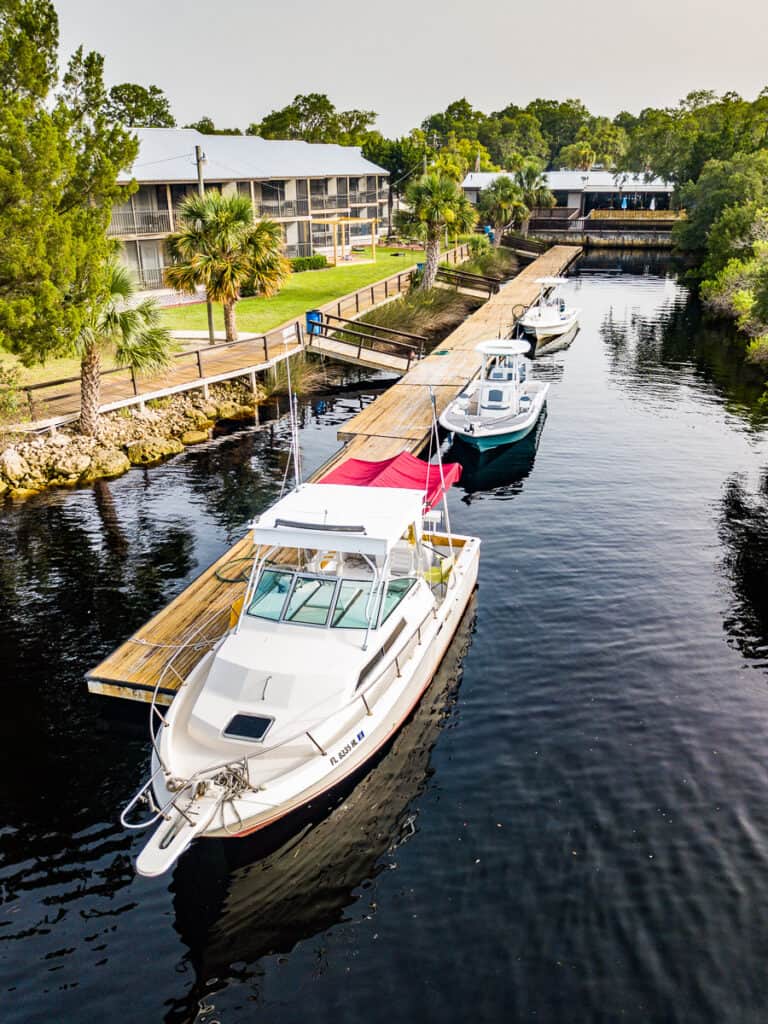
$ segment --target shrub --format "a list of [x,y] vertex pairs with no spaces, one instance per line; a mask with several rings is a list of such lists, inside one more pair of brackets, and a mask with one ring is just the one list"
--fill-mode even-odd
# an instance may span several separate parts
[[20,395],[20,371],[18,367],[0,362],[0,422],[6,422],[15,418],[19,411],[21,402]]
[[290,261],[293,272],[301,272],[310,270],[323,269],[329,265],[326,256],[321,253],[310,256],[292,258]]
[[[312,360],[304,353],[300,353],[290,358],[290,379],[291,389],[295,395],[300,396],[319,390],[326,384],[326,377],[322,365]],[[266,372],[263,382],[263,392],[265,398],[289,394],[287,360],[282,360]]]
[[463,269],[469,272],[502,279],[513,277],[519,266],[518,259],[512,251],[499,247],[481,254],[460,265],[455,269]]
[[492,251],[490,241],[486,235],[474,235],[467,243],[470,254],[475,259],[488,254]]
[[408,294],[367,312],[358,321],[374,328],[378,325],[425,336],[432,339],[440,336],[460,322],[479,304],[477,300],[449,288],[435,288],[425,292],[413,287]]

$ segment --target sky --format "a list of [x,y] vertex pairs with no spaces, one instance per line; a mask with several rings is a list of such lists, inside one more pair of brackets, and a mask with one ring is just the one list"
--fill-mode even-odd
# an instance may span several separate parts
[[567,0],[472,0],[381,0],[377,3],[343,0],[281,0],[267,4],[242,0],[130,0],[55,0],[60,20],[62,54],[66,56],[79,45],[104,53],[107,86],[124,81],[158,85],[166,92],[179,125],[210,115],[218,126],[243,128],[305,92],[326,92],[339,109],[360,108],[378,112],[377,128],[388,136],[402,135],[453,100],[464,96],[485,113],[536,98],[580,97],[593,113],[612,116],[624,108],[636,113],[645,106],[671,106],[692,89],[734,90],[750,100],[768,83],[768,0],[642,0],[634,4],[603,0],[580,4]]

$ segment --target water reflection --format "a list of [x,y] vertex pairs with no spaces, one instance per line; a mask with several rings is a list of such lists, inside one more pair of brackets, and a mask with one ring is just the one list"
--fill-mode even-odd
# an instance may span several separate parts
[[411,807],[430,779],[430,755],[442,729],[450,719],[461,681],[462,661],[472,641],[476,601],[473,597],[428,692],[388,751],[364,777],[350,780],[345,789],[291,822],[288,828],[249,840],[200,842],[178,862],[173,879],[175,926],[189,951],[185,960],[195,968],[195,983],[185,997],[175,1002],[165,1018],[168,1024],[186,1024],[196,1019],[204,1001],[210,1007],[212,994],[235,976],[241,980],[259,974],[256,962],[264,956],[289,953],[298,942],[323,932],[343,920],[370,918],[376,910],[365,894],[375,876],[397,864],[397,848],[416,834],[418,809]]
[[522,491],[524,483],[532,471],[547,415],[545,408],[532,432],[519,442],[483,452],[455,437],[451,446],[444,456],[445,462],[459,462],[463,468],[459,486],[465,493],[462,500],[467,504],[489,497],[504,499],[514,498]]
[[720,536],[725,548],[724,566],[733,590],[733,606],[724,620],[724,627],[732,641],[745,657],[756,661],[760,667],[768,666],[768,469],[762,474],[757,490],[751,493],[742,475],[734,475],[726,482],[720,520]]
[[608,352],[610,373],[627,389],[636,392],[639,377],[650,386],[658,385],[674,403],[679,400],[678,387],[693,376],[699,384],[710,385],[724,400],[729,411],[746,420],[754,430],[768,422],[768,409],[762,400],[765,389],[765,376],[762,370],[744,361],[746,342],[732,326],[714,322],[706,317],[701,304],[669,279],[665,287],[666,298],[659,302],[659,294],[653,288],[646,303],[637,303],[627,310],[610,303],[602,319],[599,332]]

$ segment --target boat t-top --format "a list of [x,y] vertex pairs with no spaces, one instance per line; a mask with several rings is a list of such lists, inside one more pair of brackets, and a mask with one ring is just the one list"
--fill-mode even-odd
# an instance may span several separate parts
[[[255,560],[243,597],[231,607],[230,627],[185,677],[167,711],[152,703],[153,749],[151,776],[122,813],[126,828],[156,827],[136,862],[140,874],[154,876],[167,871],[195,838],[243,836],[264,828],[328,792],[370,760],[404,722],[431,680],[455,632],[476,583],[480,540],[441,529],[436,504],[460,473],[460,466],[429,465],[405,453],[382,463],[348,459],[316,483],[301,484],[258,517],[252,525]],[[173,674],[185,661],[172,657],[165,670]]]
[[566,282],[566,278],[549,276],[537,279],[536,283],[540,285],[540,293],[536,302],[530,306],[518,322],[525,331],[534,335],[537,340],[563,335],[577,325],[581,309],[567,306],[564,299],[556,294],[556,288]]
[[530,374],[530,361],[524,358],[531,346],[527,341],[519,339],[508,340],[499,339],[479,343],[476,348],[483,358],[479,376],[469,383],[447,407],[440,417],[441,425],[468,443],[481,450],[518,441],[525,437],[534,427],[545,405],[549,384],[534,380]]

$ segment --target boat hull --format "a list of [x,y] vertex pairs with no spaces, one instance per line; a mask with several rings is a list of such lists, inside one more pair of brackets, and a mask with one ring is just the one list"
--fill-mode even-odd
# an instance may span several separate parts
[[567,317],[551,320],[534,317],[524,317],[520,319],[519,324],[527,333],[533,335],[537,341],[542,339],[558,337],[567,333],[578,323],[580,310],[573,310]]
[[273,809],[243,820],[242,827],[236,831],[224,828],[208,829],[201,838],[242,838],[267,828],[328,794],[351,776],[366,769],[405,724],[428,688],[457,630],[477,584],[479,561],[479,545],[477,545],[453,596],[446,599],[451,605],[432,639],[423,641],[424,653],[414,672],[411,683],[380,728],[371,734],[367,744],[358,746],[337,769],[331,772],[315,785],[310,787]]
[[461,433],[456,433],[461,441],[475,448],[479,451],[486,451],[498,447],[509,445],[520,441],[527,437],[534,429],[540,417],[541,411],[538,416],[528,425],[521,429],[505,434],[477,436]]
[[[480,542],[474,537],[455,538],[456,561],[444,599],[420,621],[414,622],[411,633],[397,654],[393,650],[379,677],[362,691],[358,711],[342,720],[342,728],[333,724],[333,738],[321,743],[314,739],[315,757],[304,759],[297,767],[261,785],[253,786],[243,795],[225,799],[205,791],[195,796],[193,802],[168,814],[137,858],[136,867],[140,874],[154,877],[169,869],[195,838],[239,838],[261,831],[325,796],[372,762],[406,722],[429,685],[459,625],[477,582]],[[156,752],[153,757],[153,789],[158,808],[168,805],[174,794],[167,790]],[[372,694],[382,683],[385,687],[377,697]]]
[[468,418],[463,414],[454,414],[454,403],[450,404],[440,418],[441,425],[450,431],[463,442],[482,452],[496,447],[505,446],[523,440],[534,430],[546,406],[549,385],[545,384],[540,391],[536,393],[530,413],[525,416],[507,417],[499,417],[496,421],[488,420],[483,423],[472,424],[471,417],[468,424],[476,426],[474,430],[463,429],[459,424],[467,426]]

